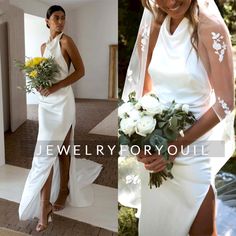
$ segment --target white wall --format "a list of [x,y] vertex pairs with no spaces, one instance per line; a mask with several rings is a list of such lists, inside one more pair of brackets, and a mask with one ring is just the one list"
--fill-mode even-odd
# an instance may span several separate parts
[[[28,57],[40,56],[41,55],[40,50],[40,45],[47,40],[48,36],[48,31],[46,26],[45,25],[45,18],[47,10],[49,6],[49,5],[40,2],[36,0],[10,0],[10,4],[18,7],[22,9],[23,9],[26,14],[24,16],[25,38],[25,55]],[[37,104],[38,102],[36,95],[32,94],[27,94],[27,104]]]
[[[53,3],[52,4],[48,4],[41,2],[37,0],[9,0],[10,4],[20,8],[23,9],[24,13],[40,17],[45,19],[46,17],[46,13],[48,9]],[[62,4],[61,6],[65,9],[65,10],[67,14],[67,8],[65,8]],[[64,32],[67,32],[66,26]],[[37,24],[36,27],[38,27]],[[69,13],[68,16],[69,18]],[[65,1],[66,3],[66,0]]]
[[[45,21],[45,19],[41,17],[35,16],[29,14],[25,14],[24,16],[25,30],[25,54],[26,56],[31,58],[32,57],[41,56],[41,52],[40,47],[43,43],[47,41],[49,37],[49,30],[46,26]],[[37,94],[27,94],[27,104],[38,104],[38,99],[36,95]]]
[[[40,46],[43,40],[44,42],[47,40],[44,40],[45,36],[45,32],[47,32],[47,29],[45,25],[45,18],[47,10],[49,6],[45,3],[42,3],[36,0],[9,0],[10,4],[16,6],[20,8],[26,13],[24,18],[25,30],[25,55],[28,57],[40,56]],[[30,104],[37,104],[38,102],[35,94],[28,94],[27,97],[27,103]],[[48,38],[48,35],[45,37]]]
[[42,3],[36,0],[9,0],[10,4],[18,7],[24,10],[25,13],[31,14],[37,16],[39,16],[45,18],[46,13],[49,6],[45,3]]
[[78,81],[74,87],[75,96],[81,98],[85,98],[108,99],[108,81],[109,59],[109,44],[118,44],[118,0],[101,0],[99,1],[90,2],[82,5],[77,9],[69,12],[70,17],[67,21],[69,33],[77,44],[85,65],[85,77]]

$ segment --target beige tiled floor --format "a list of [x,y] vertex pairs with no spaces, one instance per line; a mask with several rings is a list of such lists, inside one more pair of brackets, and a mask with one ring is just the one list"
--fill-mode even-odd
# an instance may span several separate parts
[[[92,225],[103,228],[113,231],[117,231],[117,189],[95,184],[93,184],[94,194],[94,198],[95,200],[92,206],[88,207],[77,208],[67,205],[67,207],[61,211],[56,214],[66,217],[79,221],[91,224]],[[29,170],[9,165],[5,165],[0,167],[0,198],[19,203],[23,189],[25,181],[27,177]],[[97,213],[101,212],[101,214]]]

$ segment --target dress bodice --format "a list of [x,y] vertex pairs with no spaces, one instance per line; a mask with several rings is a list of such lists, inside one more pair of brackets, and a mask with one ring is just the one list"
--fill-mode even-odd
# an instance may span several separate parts
[[192,28],[187,18],[183,18],[174,33],[170,35],[170,17],[167,15],[160,29],[160,32],[153,52],[152,59],[149,66],[149,73],[152,80],[153,88],[154,92],[156,92],[161,102],[167,105],[174,100],[179,103],[187,104],[190,106],[190,110],[195,113],[196,116],[199,116],[207,110],[215,99],[213,95],[211,86],[208,79],[207,73],[201,61],[191,43],[191,38]]
[[60,40],[63,34],[63,32],[62,32],[53,39],[51,41],[50,39],[47,41],[45,50],[43,56],[46,57],[53,57],[60,67],[60,75],[58,75],[56,79],[59,80],[61,80],[68,76],[68,66],[62,54],[61,49]]

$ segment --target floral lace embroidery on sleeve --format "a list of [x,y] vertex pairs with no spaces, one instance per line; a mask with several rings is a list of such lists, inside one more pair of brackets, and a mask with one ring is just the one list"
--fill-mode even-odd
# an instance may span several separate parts
[[218,96],[218,100],[222,107],[226,115],[230,113],[230,110],[227,104],[224,100],[219,97]]
[[227,47],[226,46],[225,42],[223,41],[222,41],[224,37],[219,33],[212,32],[213,45],[212,45],[215,50],[215,53],[219,55],[219,61],[222,62],[224,58],[224,54]]

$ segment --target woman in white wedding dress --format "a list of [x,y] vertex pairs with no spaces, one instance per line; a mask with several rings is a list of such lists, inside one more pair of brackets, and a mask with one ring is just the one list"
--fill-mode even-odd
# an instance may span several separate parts
[[[71,85],[84,76],[84,66],[78,50],[72,39],[63,33],[65,21],[65,12],[62,7],[55,5],[49,8],[47,12],[46,24],[50,31],[50,40],[41,46],[42,57],[54,57],[60,68],[60,74],[56,77],[57,82],[51,88],[39,88],[39,105],[38,109],[39,125],[38,135],[31,169],[26,181],[19,208],[19,216],[21,220],[25,220],[38,217],[39,221],[36,228],[38,232],[46,229],[52,211],[60,210],[64,208],[67,197],[71,206],[82,207],[91,205],[93,201],[93,192],[90,184],[94,181],[101,171],[101,165],[88,160],[75,158],[73,151],[73,142],[75,123],[75,103],[74,96]],[[74,67],[75,71],[69,75],[69,68],[72,63]],[[64,146],[64,151],[61,150]],[[70,152],[67,151],[69,147]]]
[[[142,19],[136,44],[130,62],[123,94],[123,99],[127,99],[128,94],[135,89],[139,97],[151,90],[155,92],[163,104],[168,105],[174,100],[178,103],[187,104],[197,119],[194,125],[184,131],[184,136],[179,136],[175,142],[168,144],[177,146],[178,154],[170,156],[173,162],[172,174],[174,178],[163,182],[160,188],[148,188],[149,172],[158,172],[164,169],[167,163],[162,157],[156,154],[149,156],[140,155],[138,159],[141,163],[139,171],[141,179],[141,210],[139,222],[139,236],[148,236],[180,236],[193,235],[204,236],[217,235],[215,216],[215,189],[214,185],[215,175],[231,156],[235,148],[234,139],[234,88],[232,52],[229,32],[213,0],[157,0],[153,1],[143,0],[143,4],[146,8]],[[180,146],[193,148],[204,144],[207,156],[200,151],[187,156],[180,153]]]

